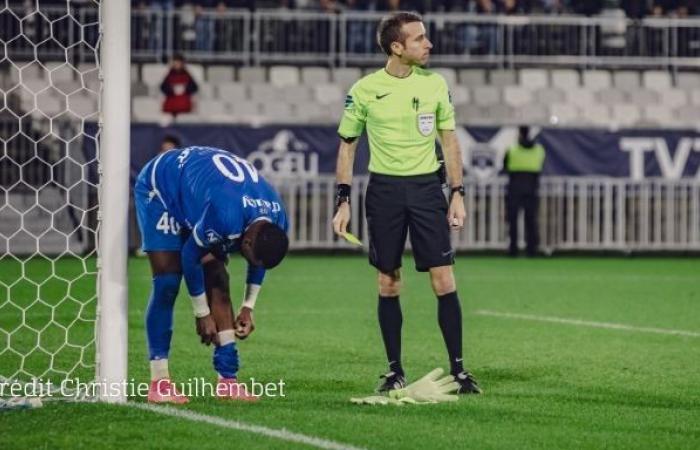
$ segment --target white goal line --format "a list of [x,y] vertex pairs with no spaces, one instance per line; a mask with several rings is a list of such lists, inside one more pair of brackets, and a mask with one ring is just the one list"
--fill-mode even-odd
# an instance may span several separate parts
[[690,337],[700,338],[700,333],[691,331],[680,330],[649,327],[640,327],[631,325],[615,323],[590,321],[556,317],[493,311],[489,310],[477,310],[472,313],[477,315],[504,318],[564,324],[587,327],[628,331]]
[[229,420],[216,416],[212,416],[199,413],[184,409],[137,402],[127,402],[127,406],[164,415],[196,422],[204,423],[216,426],[260,435],[285,441],[298,443],[321,449],[340,450],[365,450],[365,449],[334,441],[292,432],[283,428],[277,429],[247,423],[235,420]]

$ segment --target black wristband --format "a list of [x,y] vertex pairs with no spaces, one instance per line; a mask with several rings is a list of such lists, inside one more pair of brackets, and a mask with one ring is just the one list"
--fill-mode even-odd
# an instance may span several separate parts
[[350,203],[351,190],[351,186],[348,184],[338,184],[336,187],[336,207],[345,202]]
[[460,186],[451,187],[450,192],[450,200],[454,195],[455,193],[459,193],[464,199],[465,195],[465,189],[464,185],[460,185]]

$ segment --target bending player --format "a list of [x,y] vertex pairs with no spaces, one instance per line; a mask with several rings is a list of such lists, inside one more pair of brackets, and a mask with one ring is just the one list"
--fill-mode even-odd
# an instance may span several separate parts
[[[198,334],[206,345],[214,344],[213,364],[218,376],[216,396],[233,399],[255,400],[236,379],[239,366],[236,338],[245,339],[254,329],[252,311],[266,271],[280,263],[288,249],[286,212],[278,195],[247,161],[223,150],[206,147],[190,147],[182,149],[173,149],[159,155],[145,166],[138,176],[134,190],[138,220],[143,242],[142,249],[148,254],[153,276],[152,290],[146,314],[146,328],[150,359],[151,381],[148,397],[149,402],[164,403],[186,403],[188,399],[176,391],[170,378],[168,360],[172,333],[174,304],[183,274],[192,302]],[[244,301],[235,322],[229,296],[229,280],[225,265],[228,254],[239,250],[248,263]]]

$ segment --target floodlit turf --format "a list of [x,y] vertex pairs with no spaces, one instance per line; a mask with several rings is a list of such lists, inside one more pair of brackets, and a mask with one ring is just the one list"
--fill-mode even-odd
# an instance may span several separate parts
[[[699,259],[565,258],[519,260],[491,257],[459,257],[456,271],[464,315],[466,361],[486,392],[480,397],[464,397],[454,404],[383,407],[355,406],[348,402],[349,397],[370,394],[386,365],[376,320],[375,275],[362,256],[293,256],[269,274],[256,310],[257,330],[249,340],[240,344],[243,380],[284,381],[286,398],[266,399],[255,405],[226,403],[207,398],[194,399],[184,410],[290,431],[366,448],[700,448],[700,337],[666,335],[477,315],[473,311],[481,310],[700,332],[700,263]],[[304,446],[271,438],[118,406],[53,403],[41,409],[0,413],[0,448],[165,448],[169,449],[300,448]],[[404,316],[404,365],[411,380],[438,366],[446,368],[446,356],[436,319],[436,305],[426,275],[414,272],[411,259],[405,259],[405,293],[401,298]],[[176,382],[201,376],[213,379],[210,350],[197,343],[189,300],[183,295],[178,299],[171,365]],[[142,320],[151,279],[146,259],[130,260],[130,376],[145,381],[148,375]],[[232,288],[236,304],[242,291],[243,267],[238,261],[232,265]],[[9,364],[0,354],[0,374]]]

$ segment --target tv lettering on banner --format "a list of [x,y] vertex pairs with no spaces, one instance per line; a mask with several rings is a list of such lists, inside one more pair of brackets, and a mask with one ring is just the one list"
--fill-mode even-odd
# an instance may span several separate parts
[[[693,130],[626,130],[612,131],[591,129],[535,128],[536,140],[544,146],[547,154],[542,174],[557,176],[597,176],[631,178],[638,180],[650,177],[661,177],[667,179],[692,178],[700,180],[700,133]],[[261,127],[218,125],[183,125],[164,129],[154,124],[133,124],[131,132],[131,156],[132,178],[158,152],[162,138],[167,134],[179,136],[184,146],[211,146],[226,149],[247,160],[263,173],[299,177],[313,177],[317,174],[334,174],[339,140],[334,126],[271,126]],[[517,127],[460,127],[456,131],[463,153],[463,166],[467,175],[482,178],[494,177],[502,172],[503,160],[507,148],[517,141]],[[369,157],[366,138],[362,137],[356,156],[354,173],[364,175],[367,171]]]

